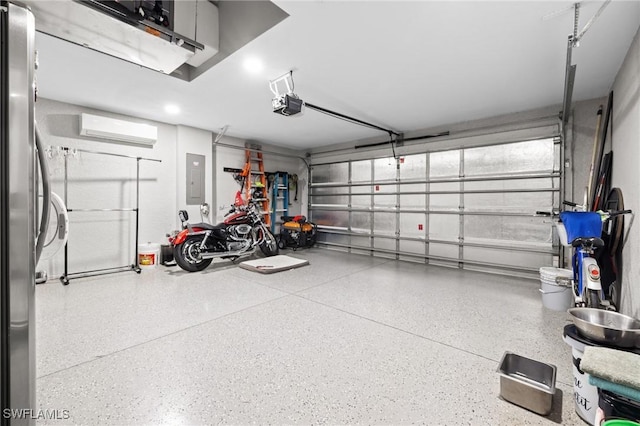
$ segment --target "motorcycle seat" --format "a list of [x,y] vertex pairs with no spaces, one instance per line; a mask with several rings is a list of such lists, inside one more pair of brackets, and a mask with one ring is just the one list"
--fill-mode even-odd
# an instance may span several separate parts
[[604,242],[601,238],[593,237],[588,238],[578,237],[572,241],[571,245],[574,247],[586,246],[587,247],[595,247],[597,248],[604,247],[605,243]]
[[207,230],[216,230],[223,229],[226,227],[223,225],[213,225],[206,223],[192,223],[194,224],[189,224],[190,227],[195,228],[199,228]]

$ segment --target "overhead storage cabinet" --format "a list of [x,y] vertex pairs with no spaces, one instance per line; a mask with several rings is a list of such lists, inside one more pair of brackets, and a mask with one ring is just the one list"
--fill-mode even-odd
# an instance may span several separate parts
[[219,52],[219,14],[217,6],[207,0],[198,0],[196,1],[175,1],[173,15],[175,32],[198,42],[205,46],[204,51],[196,50],[196,53],[186,63],[192,66],[198,67]]

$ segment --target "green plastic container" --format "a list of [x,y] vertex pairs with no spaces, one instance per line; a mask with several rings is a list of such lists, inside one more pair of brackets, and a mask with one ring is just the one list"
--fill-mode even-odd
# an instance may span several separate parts
[[603,423],[602,422],[602,426],[640,426],[640,423],[628,420],[612,419],[613,420],[608,420]]

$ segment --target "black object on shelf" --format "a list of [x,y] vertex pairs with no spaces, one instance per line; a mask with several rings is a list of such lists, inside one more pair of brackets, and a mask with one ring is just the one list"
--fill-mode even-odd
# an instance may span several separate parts
[[599,408],[603,410],[605,420],[621,419],[634,421],[640,423],[640,402],[638,402],[617,394],[598,388],[598,392],[599,400],[598,404]]

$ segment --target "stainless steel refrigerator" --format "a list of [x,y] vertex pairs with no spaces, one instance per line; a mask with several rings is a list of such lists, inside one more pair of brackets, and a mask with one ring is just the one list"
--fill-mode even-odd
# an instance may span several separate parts
[[[3,425],[23,425],[35,423],[29,410],[36,410],[35,391],[35,286],[37,206],[35,129],[34,122],[34,70],[35,52],[34,45],[35,25],[32,13],[20,5],[2,1],[0,7],[0,189],[0,288],[1,378],[0,397],[1,405],[0,418]],[[18,415],[12,410],[22,410]]]

